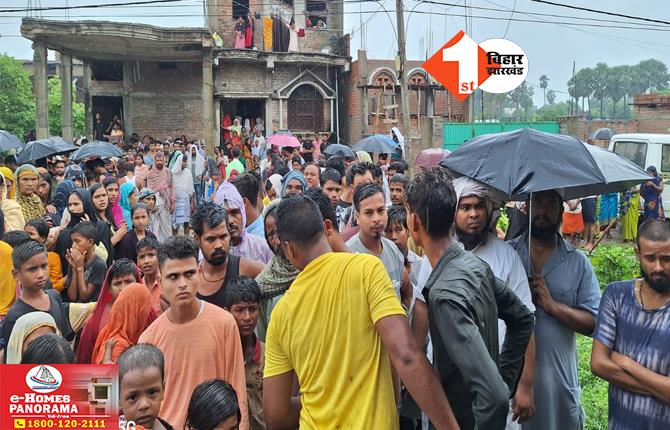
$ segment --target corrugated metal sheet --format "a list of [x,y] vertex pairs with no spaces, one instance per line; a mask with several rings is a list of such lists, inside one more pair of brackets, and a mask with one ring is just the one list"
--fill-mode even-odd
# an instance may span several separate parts
[[476,136],[487,134],[511,131],[522,128],[529,128],[541,131],[558,134],[560,130],[559,122],[514,122],[512,123],[445,123],[443,126],[443,140],[444,138],[443,148],[452,151],[466,141]]

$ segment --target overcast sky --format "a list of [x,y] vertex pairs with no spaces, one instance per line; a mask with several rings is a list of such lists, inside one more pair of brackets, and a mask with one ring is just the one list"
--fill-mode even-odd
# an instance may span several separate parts
[[[431,55],[459,30],[466,30],[463,4],[471,5],[472,25],[468,25],[469,35],[478,42],[491,38],[505,37],[519,44],[529,57],[528,83],[535,88],[535,105],[542,105],[542,92],[539,86],[539,76],[546,73],[550,79],[549,88],[556,90],[559,100],[567,98],[566,84],[572,73],[573,60],[578,69],[604,62],[611,66],[622,64],[635,64],[644,59],[655,58],[670,64],[670,25],[647,23],[533,2],[529,0],[434,0],[434,4],[406,1],[407,58],[422,60]],[[76,20],[95,19],[145,23],[168,27],[203,26],[203,0],[186,0],[181,2],[152,5],[41,12],[43,18]],[[360,3],[345,0],[345,32],[353,33],[351,50],[353,55],[363,46],[367,49],[369,58],[394,58],[397,49],[394,30],[395,22],[395,0],[382,0],[383,9],[376,3]],[[665,7],[665,0],[553,0],[558,3],[564,3],[617,13],[670,21],[670,7]],[[29,41],[20,37],[20,20],[27,12],[13,13],[0,12],[0,51],[21,59],[33,58]],[[24,8],[29,5],[56,6],[129,2],[130,0],[0,0],[0,9]],[[644,30],[640,27],[659,28],[665,31]],[[637,27],[633,29],[601,27],[596,26]],[[529,13],[552,14],[565,16],[529,15]],[[546,23],[547,20],[564,24]]]

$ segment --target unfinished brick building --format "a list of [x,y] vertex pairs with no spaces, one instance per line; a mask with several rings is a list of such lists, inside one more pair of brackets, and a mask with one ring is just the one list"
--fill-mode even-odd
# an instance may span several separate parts
[[[366,51],[358,51],[357,60],[352,63],[351,70],[347,75],[344,95],[346,110],[343,120],[346,121],[346,141],[354,143],[369,134],[382,133],[387,134],[391,128],[397,126],[401,129],[400,88],[396,72],[396,63],[392,60],[368,59]],[[435,117],[451,122],[466,122],[467,106],[452,96],[423,69],[421,61],[407,61],[406,67],[411,131],[408,136],[415,139],[421,136],[422,118]]]
[[[339,136],[339,87],[343,84],[342,73],[350,68],[348,36],[343,34],[343,3],[339,1],[309,0],[207,0],[206,5],[206,28],[162,28],[148,25],[97,21],[55,21],[25,18],[21,26],[22,35],[33,41],[38,124],[36,128],[37,138],[48,137],[47,102],[47,48],[60,53],[63,84],[63,136],[72,140],[71,88],[72,58],[83,61],[87,132],[91,136],[94,113],[101,112],[105,118],[121,114],[126,133],[149,134],[160,138],[184,134],[188,137],[203,139],[210,150],[221,140],[221,119],[224,114],[264,120],[267,131],[289,129],[296,134],[310,134],[316,131]],[[241,16],[253,19],[253,42],[249,48],[235,48],[235,22]],[[293,19],[300,32],[297,52],[287,52],[288,24]]]

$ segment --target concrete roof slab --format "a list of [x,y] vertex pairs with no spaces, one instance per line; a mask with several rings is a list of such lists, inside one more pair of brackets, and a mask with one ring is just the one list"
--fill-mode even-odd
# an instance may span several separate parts
[[48,49],[70,53],[75,58],[98,60],[132,60],[155,61],[188,61],[201,60],[203,46],[210,46],[211,36],[205,28],[164,28],[144,24],[101,21],[61,21],[23,18],[20,32],[27,39],[44,42]]

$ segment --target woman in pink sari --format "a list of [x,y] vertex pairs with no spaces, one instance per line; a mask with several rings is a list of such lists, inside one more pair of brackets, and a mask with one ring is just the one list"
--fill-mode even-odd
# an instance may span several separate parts
[[236,24],[235,25],[235,31],[236,35],[235,46],[236,49],[245,49],[246,41],[246,27],[245,20],[243,16],[239,16]]
[[119,182],[116,177],[108,176],[103,181],[103,186],[104,186],[109,198],[109,203],[114,220],[115,226],[119,229],[124,222],[123,211],[119,204]]
[[253,39],[254,23],[251,12],[248,12],[246,21],[245,42],[245,47],[250,50],[253,46]]

